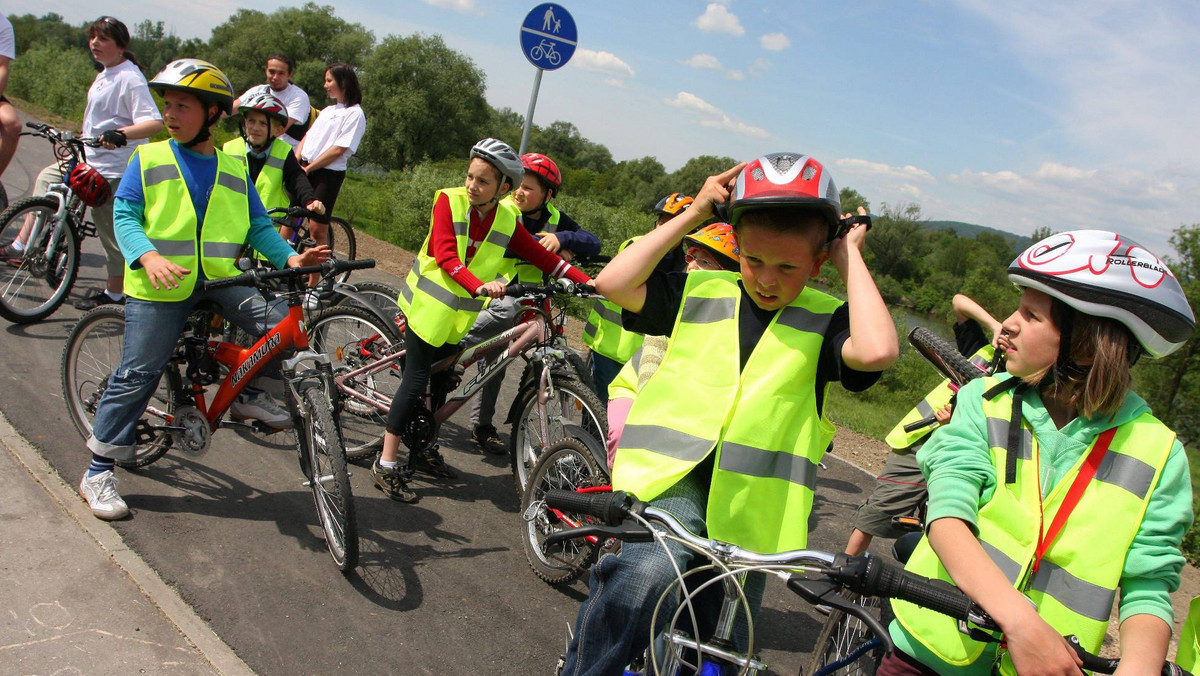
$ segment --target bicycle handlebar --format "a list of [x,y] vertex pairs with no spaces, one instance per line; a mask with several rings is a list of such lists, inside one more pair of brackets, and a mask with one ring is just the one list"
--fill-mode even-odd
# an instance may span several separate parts
[[550,297],[562,295],[583,296],[595,295],[595,289],[591,284],[574,283],[567,281],[565,285],[558,282],[546,285],[527,283],[517,283],[509,284],[505,289],[505,296],[514,298],[527,297]]
[[22,135],[26,135],[41,136],[55,142],[64,143],[77,143],[91,147],[100,147],[101,143],[100,137],[91,136],[87,137],[83,136],[75,136],[68,131],[60,131],[48,124],[31,121],[26,121],[25,126],[35,130],[35,132],[22,132]]
[[204,280],[204,289],[215,289],[239,286],[260,286],[267,281],[275,279],[300,277],[317,272],[323,276],[335,275],[348,271],[366,269],[375,267],[375,259],[360,259],[351,261],[337,260],[329,260],[317,265],[274,270],[254,269],[232,277],[213,280]]
[[322,218],[324,215],[307,209],[300,206],[291,206],[287,207],[278,207],[266,210],[269,217],[282,216],[285,218]]

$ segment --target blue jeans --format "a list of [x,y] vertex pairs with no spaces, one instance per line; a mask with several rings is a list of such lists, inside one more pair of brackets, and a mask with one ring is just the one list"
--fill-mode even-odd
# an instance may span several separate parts
[[[95,455],[123,461],[133,457],[135,450],[135,428],[140,417],[154,392],[193,307],[202,299],[214,301],[222,307],[224,317],[252,336],[260,336],[284,318],[287,313],[286,303],[279,299],[268,304],[254,288],[232,287],[203,292],[198,289],[187,300],[179,302],[158,302],[128,298],[125,308],[124,341],[120,365],[112,375],[93,419],[93,432],[86,445]],[[278,375],[278,363],[276,359],[261,375]]]
[[[692,565],[705,565],[709,560],[674,542],[668,544],[670,557],[657,542],[623,543],[619,554],[607,554],[593,567],[589,585],[589,596],[582,605],[575,626],[574,636],[568,647],[563,676],[618,674],[649,646],[651,621],[656,603],[663,592],[676,578],[671,558],[683,573]],[[688,530],[701,535],[705,533],[705,508],[708,496],[702,483],[690,475],[650,502],[653,506],[671,512]],[[695,604],[702,637],[706,639],[716,622],[723,597],[721,585],[717,583],[703,592]],[[748,575],[744,588],[753,613],[758,614],[766,578],[758,573]],[[735,644],[743,651],[748,641],[745,618],[739,614],[734,634]],[[665,631],[678,603],[665,603],[655,629]],[[691,627],[685,611],[678,626],[690,633]]]
[[619,362],[593,351],[592,352],[592,373],[597,395],[606,407],[609,399],[608,386],[616,377],[624,366],[624,363]]

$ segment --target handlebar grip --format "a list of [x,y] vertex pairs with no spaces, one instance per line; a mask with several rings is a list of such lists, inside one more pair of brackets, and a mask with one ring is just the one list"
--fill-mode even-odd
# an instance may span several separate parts
[[915,422],[905,425],[903,429],[907,434],[917,430],[934,425],[937,421],[936,416],[931,416]]
[[514,283],[505,287],[505,296],[517,298],[528,295],[542,288],[540,284],[526,283]]
[[579,493],[571,491],[553,489],[546,492],[545,501],[548,506],[566,512],[588,515],[601,519],[606,525],[613,526],[619,525],[629,513],[629,507],[633,502],[626,492],[620,491],[605,493]]
[[860,592],[865,595],[872,595],[902,599],[960,620],[967,620],[974,604],[970,598],[958,588],[943,581],[931,579],[905,571],[898,565],[878,557],[871,557],[864,575]]

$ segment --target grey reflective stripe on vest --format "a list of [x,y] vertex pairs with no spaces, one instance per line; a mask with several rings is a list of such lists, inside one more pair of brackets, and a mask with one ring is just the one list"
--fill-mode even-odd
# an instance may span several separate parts
[[983,540],[978,540],[980,544],[989,558],[1001,571],[1011,584],[1015,586],[1019,581],[1022,569],[1021,565],[1006,554],[997,548]]
[[512,235],[506,233],[494,230],[491,230],[484,241],[491,243],[503,249],[506,249]]
[[719,466],[721,470],[750,476],[781,479],[811,489],[815,488],[817,476],[817,465],[807,458],[787,452],[769,450],[726,441],[721,446]]
[[594,339],[598,328],[596,324],[589,320],[586,324],[583,330],[583,335],[589,338]]
[[823,334],[831,321],[832,315],[821,313],[815,313],[803,307],[787,306],[778,315],[777,324],[801,331]]
[[640,367],[640,361],[643,355],[644,345],[638,348],[632,356],[629,362],[632,362],[635,373],[637,372]]
[[187,256],[194,257],[196,252],[195,244],[194,240],[170,240],[150,238],[150,242],[157,252],[163,256]]
[[163,164],[143,171],[143,177],[144,187],[150,187],[166,181],[173,180],[181,178],[179,170],[174,164]]
[[[438,302],[456,311],[460,310],[478,312],[483,309],[485,301],[481,299],[459,297],[452,292],[440,286],[431,280],[423,276],[418,276],[417,289],[431,297]],[[413,300],[413,294],[406,279],[402,285],[400,291],[401,295],[411,304]]]
[[732,298],[709,298],[694,296],[685,297],[680,321],[684,323],[694,323],[698,324],[711,323],[734,318],[734,314],[736,307],[736,300]]
[[282,157],[269,156],[264,163],[264,166],[278,169],[282,169],[285,164],[286,158]]
[[236,159],[245,166],[248,167],[248,160],[245,154],[240,154],[232,156]]
[[238,194],[246,194],[247,189],[246,182],[243,178],[222,172],[218,172],[216,183]]
[[[987,417],[987,428],[989,444],[992,448],[1007,448],[1009,420]],[[1023,427],[1021,431],[1021,442],[1017,457],[1022,460],[1030,460],[1032,456],[1032,431]]]
[[1115,597],[1115,590],[1111,590],[1079,578],[1057,565],[1043,559],[1038,570],[1031,577],[1029,588],[1047,594],[1075,613],[1096,621],[1108,622]]
[[622,324],[621,319],[621,315],[619,311],[615,311],[605,305],[598,299],[594,304],[592,310],[604,320],[618,325],[619,327]]
[[453,221],[453,231],[456,237],[465,237],[468,233],[468,226],[467,222],[459,221]]
[[927,418],[934,415],[935,412],[930,404],[925,400],[923,399],[916,404],[916,409],[919,415],[923,418]]
[[686,462],[697,462],[704,458],[715,445],[715,440],[704,439],[662,426],[642,425],[626,425],[621,437],[620,447],[644,449]]
[[1144,499],[1151,486],[1155,472],[1154,468],[1141,460],[1113,451],[1109,451],[1105,455],[1094,476],[1095,480],[1111,484],[1127,490],[1140,500]]
[[203,251],[204,258],[214,258],[237,259],[244,245],[240,243],[218,242],[206,242],[202,243]]

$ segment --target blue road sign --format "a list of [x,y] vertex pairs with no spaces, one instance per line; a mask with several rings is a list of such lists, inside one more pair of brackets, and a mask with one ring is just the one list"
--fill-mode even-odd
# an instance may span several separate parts
[[577,45],[577,32],[575,22],[565,8],[553,3],[545,3],[535,7],[526,17],[519,32],[523,52],[532,65],[543,70],[555,70],[565,65],[574,53]]

